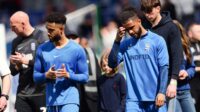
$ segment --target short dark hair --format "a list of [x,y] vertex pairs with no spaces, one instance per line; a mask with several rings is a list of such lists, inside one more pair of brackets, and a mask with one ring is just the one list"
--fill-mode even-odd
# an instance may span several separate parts
[[66,17],[62,14],[57,12],[53,12],[55,13],[52,13],[46,17],[45,21],[48,22],[52,23],[63,24],[63,25],[66,24]]
[[138,18],[138,15],[136,10],[134,10],[136,9],[130,6],[129,7],[125,7],[122,11],[119,16],[119,19],[121,23],[122,24],[126,22],[128,21],[126,20],[129,20],[131,18],[136,18],[134,17]]
[[200,25],[200,23],[199,23],[195,21],[191,21],[186,25],[186,29],[187,33],[194,25]]
[[141,0],[141,9],[143,12],[150,13],[154,7],[161,6],[160,0]]

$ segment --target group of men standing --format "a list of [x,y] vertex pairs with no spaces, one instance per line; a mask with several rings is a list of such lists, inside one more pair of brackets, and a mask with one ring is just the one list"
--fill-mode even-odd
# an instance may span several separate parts
[[[17,91],[15,107],[17,112],[40,112],[43,107],[47,107],[47,112],[77,112],[79,111],[79,90],[84,89],[81,93],[81,105],[85,105],[89,108],[86,110],[80,108],[81,111],[97,111],[97,99],[98,99],[96,85],[97,75],[99,71],[98,62],[92,50],[87,46],[84,48],[68,38],[69,35],[65,34],[66,17],[59,13],[53,13],[48,16],[45,21],[46,23],[47,35],[42,31],[31,26],[28,15],[25,12],[19,11],[10,16],[10,24],[11,28],[17,35],[12,44],[12,53],[10,57],[10,71],[13,76],[19,73],[19,85]],[[161,112],[167,112],[167,107],[170,108],[170,99],[172,99],[176,96],[177,88],[177,82],[179,78],[180,67],[184,58],[183,53],[183,49],[181,41],[181,33],[170,17],[169,12],[161,12],[161,5],[159,0],[142,0],[141,5],[141,9],[146,19],[141,19],[137,12],[131,7],[125,8],[120,15],[121,26],[119,28],[108,60],[108,64],[111,68],[115,68],[120,63],[124,61],[125,70],[126,74],[127,86],[126,109],[123,111],[132,112],[144,111]],[[188,30],[188,36],[193,38],[191,53],[194,55],[194,59],[196,66],[196,74],[191,83],[192,94],[195,99],[196,109],[198,112],[200,102],[198,93],[199,73],[200,69],[199,60],[200,46],[199,41],[200,35],[194,31],[199,29],[200,25],[195,24],[191,24]],[[10,87],[5,87],[3,83],[3,88],[0,100],[0,109],[4,110],[6,106],[5,102],[8,97],[8,91]],[[10,74],[9,70],[0,68],[0,72],[3,78],[4,77]],[[122,40],[128,33],[132,38],[127,38],[122,41]],[[165,102],[165,95],[168,99],[169,104]],[[78,91],[77,84],[79,84],[80,87]],[[92,110],[88,109],[95,107],[96,109]],[[8,88],[8,90],[3,89]]]

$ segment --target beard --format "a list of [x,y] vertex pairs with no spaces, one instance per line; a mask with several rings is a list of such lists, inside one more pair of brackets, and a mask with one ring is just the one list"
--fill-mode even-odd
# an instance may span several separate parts
[[52,38],[50,38],[50,41],[53,42],[59,42],[57,41],[61,40],[61,36],[60,35],[56,35]]
[[137,33],[136,33],[130,36],[133,36],[137,38],[141,38],[140,37],[142,33],[142,31],[141,27],[139,27]]
[[137,38],[141,37],[142,32],[142,28],[140,27],[139,27],[137,35]]

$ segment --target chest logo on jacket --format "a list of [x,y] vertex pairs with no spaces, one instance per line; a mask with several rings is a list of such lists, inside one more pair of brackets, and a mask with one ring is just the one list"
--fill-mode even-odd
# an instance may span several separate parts
[[150,44],[149,43],[145,43],[145,51],[149,52],[150,46]]

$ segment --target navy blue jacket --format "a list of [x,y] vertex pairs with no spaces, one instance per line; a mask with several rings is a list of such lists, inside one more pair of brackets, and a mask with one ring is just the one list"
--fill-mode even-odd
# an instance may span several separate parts
[[97,81],[98,90],[99,96],[99,111],[102,112],[125,112],[125,108],[126,90],[126,83],[124,78],[122,74],[120,74],[118,73],[111,77],[109,77],[105,75],[100,76]]

